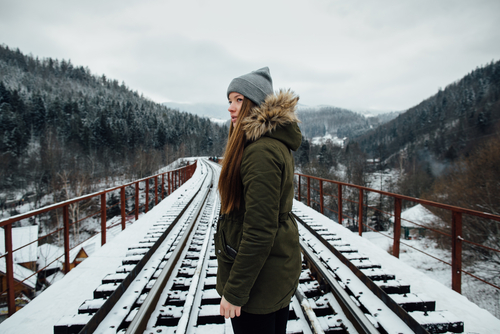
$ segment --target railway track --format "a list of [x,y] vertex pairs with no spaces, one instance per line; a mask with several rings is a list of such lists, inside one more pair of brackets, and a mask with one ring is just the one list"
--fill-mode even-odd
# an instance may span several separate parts
[[77,315],[61,319],[54,327],[54,333],[113,333],[124,332],[135,316],[140,311],[140,316],[144,317],[141,307],[145,303],[150,305],[152,296],[157,295],[161,284],[165,285],[169,274],[185,259],[180,259],[185,245],[192,239],[191,235],[197,226],[205,224],[200,221],[207,221],[207,216],[211,214],[217,217],[218,203],[214,186],[218,177],[218,172],[212,163],[200,160],[201,175],[198,183],[191,188],[174,194],[178,197],[174,205],[152,227],[143,240],[129,247],[120,267],[102,279],[102,284],[94,290],[93,298],[85,301],[79,308]]
[[[219,315],[220,298],[215,289],[217,265],[214,249],[213,236],[219,211],[219,202],[216,187],[220,167],[206,161],[200,161],[203,175],[198,186],[182,195],[173,209],[161,218],[142,241],[129,247],[129,252],[115,272],[104,277],[100,286],[95,289],[93,298],[84,302],[79,309],[79,314],[67,319],[62,319],[54,328],[54,334],[79,333],[194,333],[232,333],[231,323]],[[325,333],[430,333],[463,332],[463,324],[459,321],[441,320],[446,316],[450,319],[452,315],[435,312],[433,301],[412,296],[409,287],[394,279],[395,275],[384,273],[382,269],[324,228],[300,212],[294,212],[298,222],[303,256],[303,268],[298,289],[290,305],[290,313],[287,332],[300,334]]]
[[464,323],[447,311],[436,311],[436,302],[425,296],[420,296],[411,293],[410,285],[396,279],[396,275],[385,271],[380,264],[374,263],[365,255],[361,254],[353,247],[343,241],[328,229],[317,223],[311,218],[299,212],[293,212],[299,224],[300,240],[307,272],[303,274],[298,291],[299,299],[307,301],[306,305],[314,310],[313,319],[316,314],[318,333],[460,333],[464,332]]

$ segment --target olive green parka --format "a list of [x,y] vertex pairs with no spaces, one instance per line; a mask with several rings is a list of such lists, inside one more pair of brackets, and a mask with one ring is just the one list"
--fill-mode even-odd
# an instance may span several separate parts
[[240,170],[243,187],[243,204],[240,208],[220,217],[215,238],[215,250],[218,262],[217,283],[216,287],[219,294],[225,297],[228,302],[236,306],[242,306],[243,311],[256,314],[267,314],[288,306],[297,287],[301,269],[301,257],[297,224],[291,215],[294,192],[294,161],[291,151],[299,148],[302,138],[295,113],[298,97],[293,92],[283,90],[269,96],[259,107],[252,109],[251,114],[242,121],[248,143],[245,147]]

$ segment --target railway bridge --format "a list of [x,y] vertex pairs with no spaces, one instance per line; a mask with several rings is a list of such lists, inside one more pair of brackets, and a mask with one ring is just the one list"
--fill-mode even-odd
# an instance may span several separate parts
[[[220,205],[216,188],[220,166],[208,159],[198,158],[197,162],[186,167],[75,200],[88,200],[93,197],[101,199],[101,235],[95,238],[99,245],[93,253],[71,270],[71,249],[79,248],[70,242],[68,210],[72,201],[39,210],[38,215],[53,209],[62,210],[66,250],[61,257],[66,275],[18,311],[11,297],[16,297],[13,253],[19,250],[12,247],[12,223],[28,217],[32,212],[0,222],[5,231],[6,249],[5,259],[7,290],[3,293],[8,301],[10,316],[0,324],[0,333],[232,333],[230,322],[219,315],[220,297],[215,290],[217,265],[213,242]],[[500,329],[500,320],[463,297],[456,284],[450,289],[423,274],[361,236],[363,227],[356,234],[323,214],[326,203],[323,192],[324,180],[297,175],[298,198],[294,201],[293,213],[298,223],[303,259],[303,268],[298,288],[290,306],[288,333],[493,333]],[[121,212],[116,221],[106,221],[106,195],[113,191],[120,194]],[[348,191],[345,184],[339,184],[337,196],[337,215],[342,217],[342,199]],[[126,213],[127,187],[132,188],[135,213]],[[319,211],[310,207],[314,191],[321,195],[317,202]],[[401,206],[395,205],[395,226],[400,223]],[[363,192],[370,189],[361,189],[358,205],[363,210]],[[140,196],[140,181],[145,194]],[[143,198],[143,213],[138,214]],[[456,271],[458,258],[451,266]],[[459,222],[457,214],[453,214],[455,223]]]

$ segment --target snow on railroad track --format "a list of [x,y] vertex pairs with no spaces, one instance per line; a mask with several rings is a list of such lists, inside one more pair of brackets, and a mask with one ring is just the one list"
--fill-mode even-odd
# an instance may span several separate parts
[[131,224],[124,230],[96,251],[88,258],[72,270],[62,279],[51,286],[20,310],[0,324],[0,333],[28,333],[53,334],[55,324],[65,317],[71,317],[78,313],[79,306],[87,299],[92,298],[95,289],[100,285],[103,278],[122,264],[130,246],[141,241],[154,225],[158,221],[181,202],[190,197],[199,187],[206,169],[200,166],[189,180],[145,214],[141,215],[138,220]]
[[[118,333],[129,327],[134,328],[135,332],[139,332],[135,327],[139,324],[146,322],[152,309],[157,302],[160,294],[165,285],[165,278],[169,276],[173,267],[177,265],[180,253],[190,232],[197,221],[206,199],[211,190],[215,176],[212,169],[205,162],[200,162],[201,173],[204,181],[197,185],[197,191],[190,196],[186,196],[178,205],[156,222],[142,241],[130,247],[126,257],[122,260],[122,265],[116,269],[116,273],[107,276],[103,279],[103,283],[94,292],[94,300],[88,300],[79,307],[79,314],[59,321],[54,327],[54,334],[79,333]],[[128,275],[110,283],[105,282],[107,277],[124,273]]]
[[[405,286],[411,286],[411,295],[423,296],[423,301],[434,301],[436,310],[441,310],[453,315],[452,320],[464,321],[464,333],[477,334],[483,334],[500,333],[500,320],[484,309],[471,302],[465,297],[427,276],[423,273],[394,257],[368,240],[351,231],[302,203],[294,201],[293,211],[297,216],[308,217],[305,219],[324,230],[322,234],[333,236],[342,242],[343,246],[337,245],[337,249],[345,251],[357,249],[357,255],[349,256],[349,252],[343,254],[351,258],[364,258],[361,262],[366,265],[373,265],[374,269],[363,269],[365,272],[369,270],[378,275],[391,275],[397,278],[392,289],[404,292]],[[426,316],[424,311],[418,315],[414,313],[415,319],[424,324]],[[405,298],[403,294],[394,298],[397,303],[402,303],[402,299],[410,299],[410,293]],[[377,266],[382,267],[377,270]]]
[[[393,284],[389,281],[394,280],[394,275],[383,272],[378,264],[374,264],[364,255],[358,254],[357,250],[344,242],[321,225],[309,220],[307,216],[302,216],[297,218],[300,223],[299,228],[301,239],[301,244],[306,261],[314,276],[321,284],[308,291],[310,295],[316,291],[315,296],[325,297],[326,302],[325,315],[335,314],[340,323],[321,327],[326,332],[332,332],[342,330],[349,333],[358,332],[363,333],[425,333],[431,326],[425,328],[407,315],[397,303],[385,303],[380,297],[390,300],[377,284],[372,284],[373,281],[378,281],[381,286],[388,287],[391,291],[396,287],[404,287],[403,291],[395,291],[407,294],[410,288],[397,282]],[[450,321],[445,321],[442,317],[438,323],[435,317],[429,317],[434,321],[432,329],[441,328],[441,331],[430,331],[434,333],[443,333],[451,329],[458,333],[462,333],[463,325],[460,321],[453,322],[450,326]],[[427,305],[419,301],[411,300],[426,311]],[[349,255],[348,260],[343,254]],[[429,305],[428,310],[434,311]],[[366,279],[369,274],[371,279]],[[307,223],[303,220],[307,219]]]

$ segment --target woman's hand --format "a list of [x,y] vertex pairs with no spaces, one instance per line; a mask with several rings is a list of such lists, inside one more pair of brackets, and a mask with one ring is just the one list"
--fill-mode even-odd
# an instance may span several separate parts
[[230,318],[234,318],[235,316],[239,317],[241,313],[241,306],[235,306],[231,304],[222,296],[222,298],[220,304],[220,315],[224,316],[226,319]]

